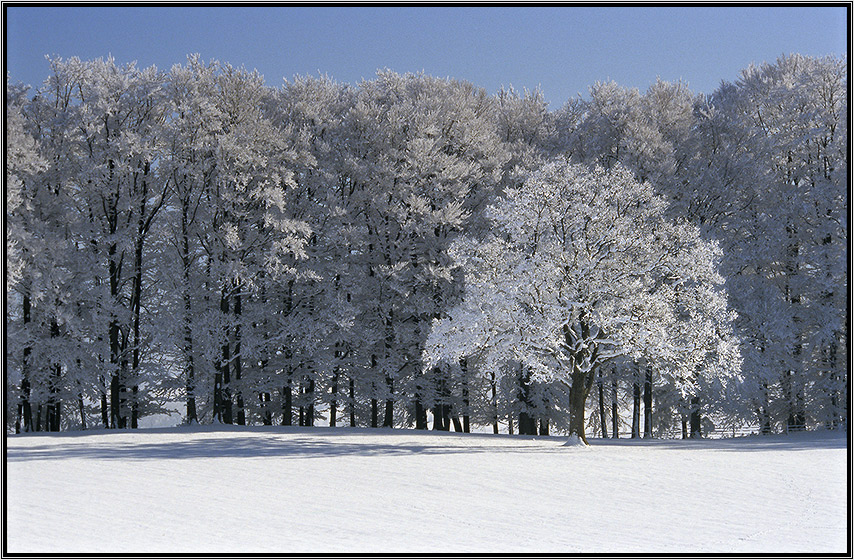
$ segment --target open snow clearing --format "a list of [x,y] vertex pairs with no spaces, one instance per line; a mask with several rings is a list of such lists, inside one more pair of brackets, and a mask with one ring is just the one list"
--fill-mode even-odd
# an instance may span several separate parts
[[565,445],[568,438],[423,432],[410,430],[327,428],[200,426],[174,428],[7,436],[5,553],[80,553],[511,552],[604,553],[608,552],[683,553],[845,553],[848,542],[847,433],[833,432],[696,441],[590,439],[591,446]]

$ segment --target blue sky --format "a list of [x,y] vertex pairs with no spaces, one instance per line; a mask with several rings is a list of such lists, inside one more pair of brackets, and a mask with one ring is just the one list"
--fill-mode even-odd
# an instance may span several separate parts
[[45,54],[91,59],[111,55],[120,63],[135,61],[140,65],[168,69],[191,53],[260,71],[269,85],[277,86],[296,74],[327,74],[339,81],[355,84],[374,75],[377,69],[388,68],[400,72],[420,72],[470,81],[492,93],[504,85],[531,89],[540,87],[553,110],[597,81],[614,80],[619,84],[644,90],[657,78],[686,81],[693,91],[711,93],[723,80],[732,81],[750,62],[774,61],[779,55],[797,52],[810,56],[841,55],[847,51],[847,10],[843,7],[600,7],[230,7],[5,7],[7,70],[13,80],[37,86],[49,75]]

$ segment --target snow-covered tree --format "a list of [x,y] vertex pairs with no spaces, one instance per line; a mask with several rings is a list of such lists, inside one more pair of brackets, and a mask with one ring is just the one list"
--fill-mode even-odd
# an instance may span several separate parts
[[745,371],[749,383],[741,397],[752,401],[755,417],[766,432],[780,425],[792,430],[822,422],[837,426],[846,413],[841,395],[847,393],[847,376],[839,361],[846,353],[845,303],[840,298],[847,284],[847,244],[845,209],[847,205],[846,61],[835,58],[816,59],[795,55],[782,57],[774,63],[748,67],[736,83],[724,83],[712,96],[697,103],[697,124],[686,144],[686,152],[694,154],[674,192],[678,205],[710,234],[718,238],[726,252],[723,266],[732,305],[739,313],[738,329],[744,341]]
[[[412,74],[402,75],[384,70],[374,80],[360,84],[358,95],[344,122],[348,135],[344,170],[352,192],[352,224],[361,236],[352,247],[351,257],[365,276],[358,320],[365,339],[366,360],[377,379],[372,380],[371,425],[379,424],[379,401],[385,401],[384,425],[392,425],[394,400],[401,400],[418,428],[426,428],[426,405],[449,405],[448,369],[437,368],[423,375],[419,362],[430,321],[454,300],[456,287],[446,249],[452,238],[468,224],[471,216],[485,205],[499,183],[506,156],[496,134],[491,100],[483,91],[467,83]],[[444,414],[433,415],[445,426]]]
[[288,194],[296,185],[292,168],[304,155],[273,124],[264,113],[268,92],[259,73],[217,64],[212,78],[214,86],[209,102],[217,120],[210,141],[203,197],[204,215],[208,221],[199,240],[202,250],[210,318],[205,338],[216,343],[205,345],[209,360],[214,364],[213,401],[213,417],[222,422],[244,424],[246,420],[244,392],[249,390],[243,375],[246,358],[253,351],[244,352],[244,334],[250,326],[262,324],[264,317],[248,317],[245,312],[258,311],[264,314],[264,308],[251,305],[269,282],[287,283],[295,274],[294,262],[306,257],[305,244],[311,232],[304,221],[293,216]]
[[[110,382],[110,427],[136,427],[142,401],[138,395],[148,337],[142,316],[143,300],[151,294],[145,284],[150,252],[146,244],[153,222],[165,202],[165,189],[156,176],[156,162],[159,155],[160,130],[165,116],[166,104],[162,100],[161,75],[155,68],[137,69],[134,64],[119,66],[111,59],[99,59],[84,64],[82,76],[73,94],[78,108],[75,119],[79,172],[73,179],[79,189],[79,203],[90,227],[84,235],[98,259],[99,279],[106,290],[98,296],[104,315],[104,328],[109,346]],[[74,68],[78,61],[55,61],[58,66],[69,65]]]
[[[384,71],[352,88],[324,77],[298,77],[272,90],[257,73],[193,56],[167,73],[103,60],[51,59],[51,77],[32,95],[7,81],[7,389],[18,430],[87,427],[99,415],[103,426],[131,427],[166,400],[185,400],[187,421],[255,422],[312,424],[325,416],[335,425],[343,412],[351,424],[426,427],[431,408],[436,430],[507,421],[512,432],[547,433],[551,426],[584,435],[584,406],[598,405],[587,426],[618,433],[620,410],[631,408],[634,435],[706,431],[702,415],[729,422],[759,422],[764,431],[845,425],[848,413],[847,234],[847,59],[791,56],[745,69],[738,81],[696,98],[682,83],[655,82],[644,92],[602,82],[551,114],[540,92],[505,90],[492,97],[468,82]],[[729,320],[741,343],[738,356]]]
[[631,172],[617,164],[610,171],[555,161],[530,177],[521,188],[509,189],[489,211],[494,233],[481,239],[466,237],[455,243],[450,252],[465,272],[465,300],[434,325],[428,344],[426,363],[466,357],[483,372],[504,371],[510,363],[522,363],[536,378],[561,380],[569,389],[570,431],[584,439],[584,406],[600,365],[621,354],[648,363],[670,376],[686,396],[695,395],[703,377],[725,378],[737,373],[740,363],[729,333],[729,315],[716,266],[720,256],[715,244],[701,240],[697,228],[682,221],[672,222],[663,219],[666,202],[654,193],[649,183],[637,181]]
[[[31,328],[32,314],[33,284],[38,278],[37,259],[41,250],[39,238],[43,224],[39,223],[40,211],[36,188],[37,175],[47,169],[47,163],[40,154],[34,138],[27,132],[25,119],[22,110],[26,102],[26,87],[10,84],[7,76],[5,114],[7,147],[5,183],[6,193],[6,298],[10,316],[6,316],[6,335],[11,338],[10,347],[15,350],[12,356],[7,356],[7,366],[17,364],[17,368],[9,368],[5,377],[7,395],[13,394],[16,398],[6,400],[15,404],[15,432],[31,431],[33,427],[31,396],[31,378],[33,345]],[[19,391],[10,390],[15,376]],[[19,375],[14,376],[10,370],[18,369]]]

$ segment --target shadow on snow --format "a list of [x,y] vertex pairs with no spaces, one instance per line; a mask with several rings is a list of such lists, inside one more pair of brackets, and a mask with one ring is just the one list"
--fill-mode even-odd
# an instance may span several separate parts
[[[45,438],[45,445],[7,446],[7,461],[82,459],[134,460],[220,458],[316,458],[346,456],[384,456],[495,453],[565,453],[573,448],[562,446],[567,438],[558,436],[513,436],[478,433],[466,434],[443,432],[383,429],[205,426],[137,430],[97,430],[56,434],[32,434],[9,437],[7,444],[19,438]],[[641,439],[611,439],[589,438],[591,449],[621,447],[651,447],[658,451],[677,450],[715,450],[735,452],[778,451],[804,451],[820,449],[847,449],[847,433],[823,431],[779,436],[752,436],[728,439],[677,440]],[[159,434],[185,435],[187,439],[175,441],[151,441]],[[126,436],[132,436],[135,441],[126,441]]]

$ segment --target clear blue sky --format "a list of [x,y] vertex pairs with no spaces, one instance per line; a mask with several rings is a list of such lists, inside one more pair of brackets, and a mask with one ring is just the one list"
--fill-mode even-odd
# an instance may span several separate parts
[[49,75],[45,54],[92,59],[112,54],[118,63],[136,61],[141,66],[155,65],[162,70],[186,61],[186,54],[199,52],[204,60],[216,59],[262,72],[268,85],[277,86],[297,74],[326,73],[337,80],[354,84],[374,76],[377,69],[388,68],[400,72],[424,71],[432,75],[467,80],[493,93],[503,86],[533,89],[539,85],[553,110],[578,92],[586,96],[589,86],[604,79],[644,90],[657,78],[686,81],[693,91],[710,93],[724,80],[733,81],[750,62],[774,61],[779,55],[796,52],[813,56],[847,53],[847,9],[841,7],[602,7],[338,7],[5,7],[7,70],[13,80],[37,86]]

